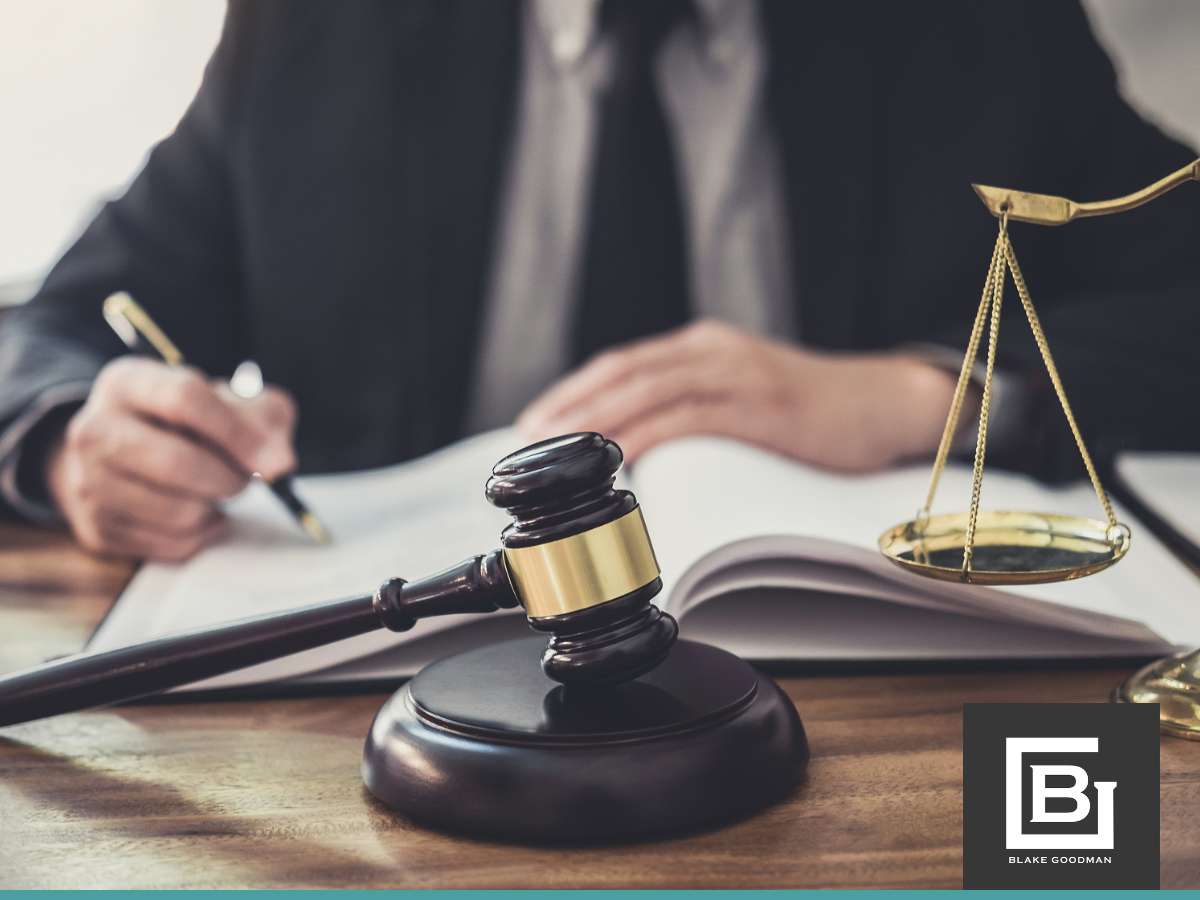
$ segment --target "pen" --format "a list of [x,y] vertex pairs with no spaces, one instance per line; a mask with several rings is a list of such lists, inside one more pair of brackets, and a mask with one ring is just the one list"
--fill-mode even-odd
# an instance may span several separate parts
[[[184,364],[183,354],[145,311],[126,292],[118,292],[107,297],[103,304],[102,311],[105,320],[131,351],[159,357],[171,367]],[[291,475],[284,475],[272,481],[262,479],[309,536],[318,543],[330,543],[330,535],[312,511],[308,509],[295,493]],[[255,477],[262,478],[256,473],[251,473]]]

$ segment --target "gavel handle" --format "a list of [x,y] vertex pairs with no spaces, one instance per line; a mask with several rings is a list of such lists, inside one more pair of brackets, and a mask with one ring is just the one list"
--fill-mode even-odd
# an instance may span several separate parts
[[395,631],[407,631],[421,618],[458,613],[488,612],[519,605],[498,550],[415,582],[390,579],[375,594],[322,603],[287,612],[261,616],[95,654],[80,654],[0,678],[0,726],[126,701],[386,627]]

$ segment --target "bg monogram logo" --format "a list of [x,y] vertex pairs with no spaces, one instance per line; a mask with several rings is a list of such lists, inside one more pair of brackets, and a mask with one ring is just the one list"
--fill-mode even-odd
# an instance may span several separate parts
[[1159,882],[1159,740],[1157,707],[1143,704],[1065,703],[968,704],[964,706],[963,782],[964,794],[964,887],[969,889],[1044,888],[1156,888]]
[[[1005,813],[1006,845],[1008,849],[1114,849],[1114,797],[1117,781],[1097,781],[1094,785],[1097,813],[1097,829],[1095,833],[1024,833],[1023,826],[1025,819],[1023,805],[1023,759],[1025,754],[1040,753],[1095,754],[1099,752],[1099,738],[1007,738],[1005,752]],[[1089,775],[1083,767],[1065,764],[1031,764],[1032,785],[1030,821],[1034,823],[1076,823],[1088,817],[1092,809],[1092,800],[1088,795]],[[1049,811],[1046,802],[1053,799],[1072,801],[1073,809]],[[1048,786],[1049,778],[1072,779],[1069,786]]]

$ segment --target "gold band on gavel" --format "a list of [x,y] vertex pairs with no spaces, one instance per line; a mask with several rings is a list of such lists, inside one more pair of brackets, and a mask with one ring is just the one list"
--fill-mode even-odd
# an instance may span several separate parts
[[536,546],[504,549],[504,556],[510,579],[530,618],[543,618],[577,611],[616,599],[654,581],[660,573],[641,510],[637,507],[620,518],[580,533]]

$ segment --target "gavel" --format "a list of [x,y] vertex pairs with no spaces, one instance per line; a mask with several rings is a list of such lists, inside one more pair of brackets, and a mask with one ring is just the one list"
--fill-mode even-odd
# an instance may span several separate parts
[[372,595],[351,597],[185,633],[96,654],[80,654],[0,678],[0,726],[130,700],[382,628],[403,633],[426,617],[524,607],[531,628],[550,636],[540,664],[547,676],[567,686],[603,686],[631,680],[660,664],[679,634],[676,621],[651,603],[662,587],[659,569],[639,505],[631,492],[613,488],[623,457],[618,445],[590,431],[553,438],[516,451],[496,464],[484,490],[488,501],[508,512],[512,520],[500,534],[501,547],[419,580],[389,579]]

